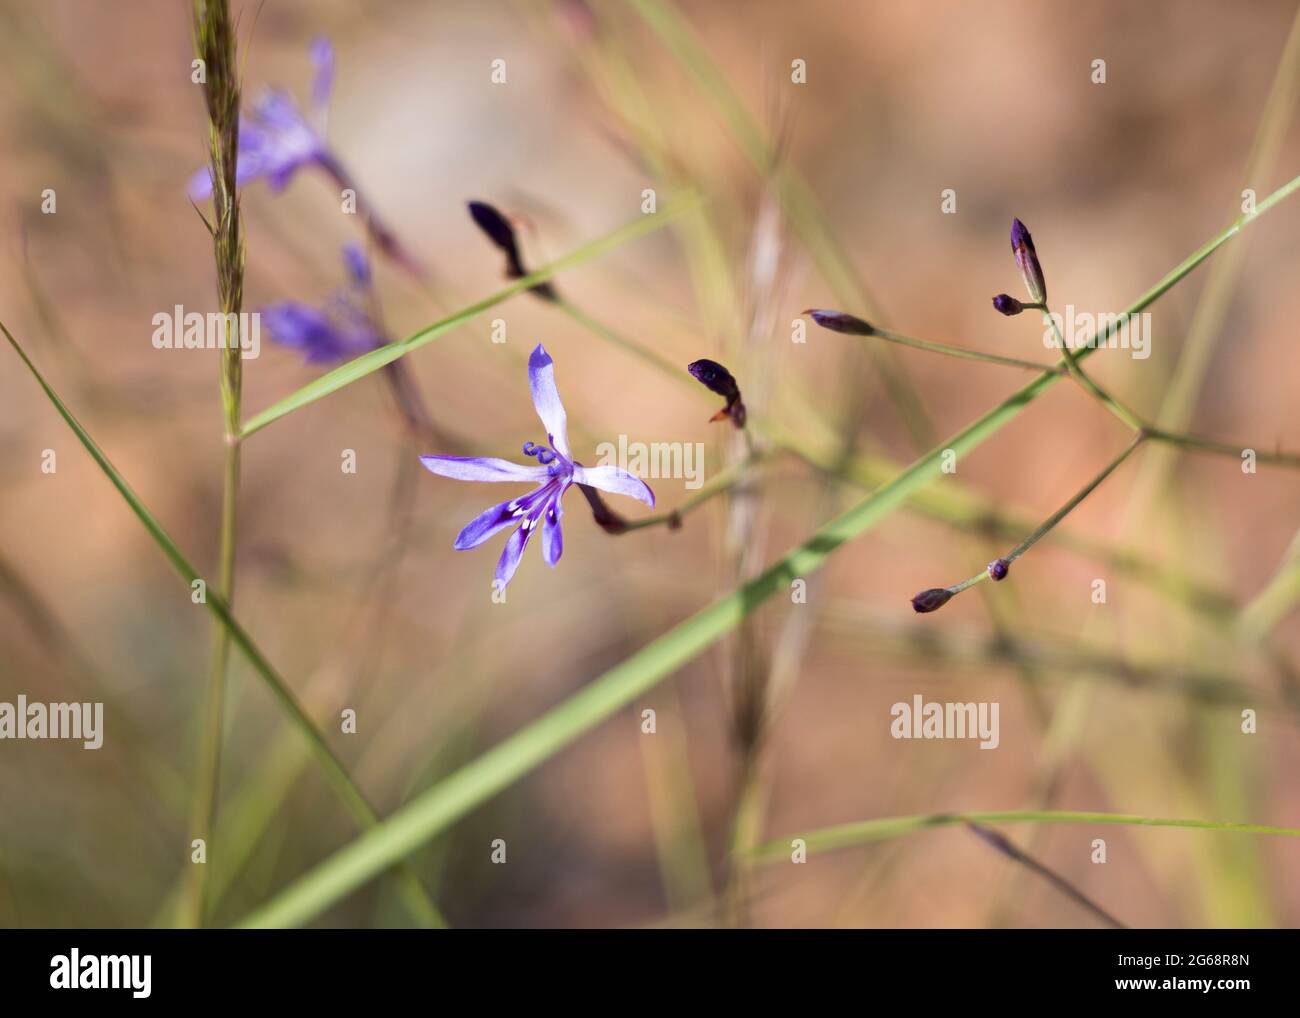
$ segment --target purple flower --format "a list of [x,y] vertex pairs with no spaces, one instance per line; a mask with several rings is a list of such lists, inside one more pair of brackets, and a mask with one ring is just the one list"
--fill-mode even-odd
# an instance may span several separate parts
[[995,581],[1000,581],[1006,578],[1009,572],[1010,564],[1006,559],[999,558],[989,563],[987,570],[991,579]]
[[562,554],[562,495],[575,483],[638,499],[653,508],[655,501],[653,492],[641,479],[611,464],[587,469],[573,461],[567,441],[566,414],[556,386],[552,359],[539,343],[529,358],[529,380],[534,406],[547,434],[547,445],[526,443],[523,454],[537,459],[537,465],[524,465],[497,458],[422,456],[420,461],[434,474],[467,481],[532,483],[537,485],[528,493],[491,507],[466,525],[453,543],[457,551],[477,547],[502,530],[514,527],[496,567],[495,579],[501,590],[512,580],[533,532],[542,529],[542,554],[547,565],[555,566]]
[[1046,304],[1046,289],[1044,275],[1037,256],[1033,240],[1028,230],[1017,217],[1013,222],[1011,230],[1011,243],[1015,260],[1022,273],[1028,292],[1034,302],[1038,304]]
[[369,307],[371,273],[367,258],[359,246],[350,244],[343,249],[344,260],[351,282],[348,288],[334,293],[321,308],[290,301],[275,303],[261,310],[261,320],[276,343],[305,352],[307,363],[326,363],[348,359],[388,342],[382,330],[373,320]]
[[[313,41],[310,54],[315,70],[312,91],[312,109],[316,119],[315,125],[305,116],[293,96],[282,90],[267,90],[257,97],[246,114],[240,117],[239,149],[235,184],[240,188],[257,179],[266,179],[274,192],[281,191],[299,168],[315,164],[331,169],[336,163],[324,138],[324,123],[334,75],[334,58],[332,46],[326,38]],[[213,194],[209,170],[204,168],[192,177],[188,190],[190,197],[197,202]]]
[[[352,192],[356,212],[362,215],[376,248],[417,278],[423,278],[425,269],[362,199],[360,190],[326,140],[325,133],[329,100],[333,87],[335,63],[333,47],[328,39],[321,37],[314,40],[308,53],[314,68],[310,116],[304,113],[294,96],[283,90],[267,90],[257,97],[240,120],[239,147],[236,169],[236,187],[264,178],[274,193],[283,190],[299,169],[314,166],[328,175],[340,189]],[[204,168],[192,176],[187,193],[197,202],[213,194],[209,169]]]

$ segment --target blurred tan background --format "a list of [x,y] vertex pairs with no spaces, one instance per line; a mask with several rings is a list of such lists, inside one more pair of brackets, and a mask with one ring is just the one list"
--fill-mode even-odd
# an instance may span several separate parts
[[[708,925],[737,917],[769,926],[1076,926],[1095,919],[958,826],[758,869],[738,881],[725,861],[738,788],[737,701],[757,673],[774,693],[756,781],[761,841],[851,820],[963,809],[1054,808],[1297,825],[1300,758],[1289,659],[1300,653],[1300,627],[1285,598],[1269,641],[1243,637],[1233,612],[1189,609],[1186,584],[1153,584],[1148,559],[1244,605],[1270,586],[1300,522],[1300,477],[1276,469],[1245,476],[1233,459],[1182,455],[1157,486],[1146,448],[1011,572],[928,617],[911,613],[915,591],[961,580],[1019,541],[902,509],[832,558],[803,606],[778,597],[742,630],[468,818],[414,859],[454,925]],[[1022,290],[1007,244],[1013,215],[1032,229],[1054,303],[1116,312],[1239,214],[1243,186],[1264,196],[1300,171],[1293,75],[1277,87],[1259,179],[1245,178],[1296,4],[733,2],[682,2],[676,9],[778,153],[778,171],[800,174],[884,324],[920,337],[1046,361],[1036,316],[1001,319],[988,298]],[[852,421],[858,456],[906,464],[920,451],[853,339],[810,327],[805,345],[789,339],[802,309],[843,305],[767,175],[753,165],[727,117],[631,6],[621,3],[267,3],[240,15],[246,98],[271,84],[307,95],[309,41],[325,33],[338,49],[329,138],[379,212],[431,268],[435,296],[382,263],[376,278],[395,338],[501,287],[501,261],[464,212],[467,199],[489,200],[519,219],[528,260],[539,265],[639,216],[643,189],[700,191],[707,209],[560,277],[556,285],[583,310],[679,365],[707,355],[734,367],[752,409],[826,451]],[[552,572],[531,548],[502,606],[488,597],[500,540],[465,554],[450,550],[459,527],[505,491],[418,475],[400,560],[389,558],[397,469],[420,451],[401,435],[378,375],[273,424],[244,447],[236,611],[329,732],[345,706],[359,711],[359,733],[334,742],[384,814],[780,555],[864,491],[786,458],[765,469],[747,498],[713,500],[671,529],[606,536],[571,492],[563,562]],[[215,562],[222,444],[216,354],[152,349],[152,315],[214,302],[212,246],[184,191],[207,151],[184,3],[53,0],[1,9],[0,317],[201,570]],[[188,855],[186,822],[210,621],[8,349],[0,391],[0,699],[105,700],[106,746],[92,753],[65,743],[0,742],[0,924],[117,926],[162,922]],[[727,424],[707,424],[710,402],[525,294],[408,358],[438,425],[477,452],[511,457],[538,432],[522,363],[537,341],[553,354],[578,456],[604,441],[706,442],[709,478],[737,456]],[[1300,918],[1300,860],[1294,840],[1183,830],[1015,826],[1008,835],[1131,925],[1294,925]],[[235,656],[218,835],[218,920],[232,922],[352,836],[350,825],[254,674]],[[1275,208],[1234,242],[1240,270],[1226,280],[1191,430],[1264,448],[1299,448],[1300,204]],[[973,494],[1032,526],[1056,508],[1123,447],[1122,427],[1073,386],[1057,385],[933,487]],[[244,191],[247,309],[285,298],[316,302],[343,283],[339,246],[362,236],[323,176],[304,171],[278,196],[260,182]],[[1152,357],[1098,353],[1096,377],[1154,417],[1192,330],[1214,259],[1153,306]],[[1028,380],[1016,371],[905,351],[896,357],[942,439]],[[914,696],[1001,703],[1001,746],[891,740],[889,707]],[[264,338],[262,358],[245,363],[246,412],[259,411],[320,373]],[[386,883],[374,883],[321,918],[327,926],[404,923]],[[1071,546],[1069,535],[1143,556],[1136,570]],[[681,480],[650,481],[664,510],[690,497]],[[1239,734],[1241,708],[1259,709],[1259,734]],[[1239,689],[1213,703],[1201,676]],[[507,839],[509,863],[490,864],[491,839]],[[507,320],[508,343],[490,343],[491,318]],[[658,711],[657,735],[640,734],[644,708]],[[1108,843],[1106,865],[1089,863],[1094,837]],[[507,84],[489,82],[492,60],[507,60]],[[40,214],[43,189],[56,189],[57,214]],[[957,214],[939,212],[943,189],[957,191]],[[357,450],[357,475],[338,469],[345,448]],[[793,59],[806,60],[807,84],[790,83]],[[1107,604],[1089,600],[1095,578],[1107,580]]]

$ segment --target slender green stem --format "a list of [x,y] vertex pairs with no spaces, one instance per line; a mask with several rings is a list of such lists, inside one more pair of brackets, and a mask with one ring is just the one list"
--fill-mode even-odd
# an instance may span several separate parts
[[694,510],[720,495],[730,491],[750,479],[752,470],[764,459],[771,456],[755,449],[745,457],[729,466],[706,485],[686,499],[673,510],[626,522],[624,530],[628,532],[663,525],[674,527],[680,526],[683,518]]
[[1125,448],[1122,452],[1050,517],[1005,557],[1008,563],[1014,562],[1054,527],[1085,499],[1138,448],[1147,436],[1144,432],[1139,432]]
[[757,848],[754,854],[757,859],[772,862],[789,858],[793,838],[801,840],[809,853],[829,851],[888,839],[927,829],[963,824],[1039,823],[1141,826],[1212,830],[1216,831],[1300,837],[1300,829],[1256,824],[1148,817],[1137,815],[1076,811],[1023,810],[1019,811],[976,811],[912,815],[878,819],[824,828],[771,841]]
[[[1127,447],[1098,474],[1002,559],[1008,566],[1027,551],[1058,524],[1085,499],[1116,469],[1130,456],[1147,437],[1145,432],[1138,432]],[[955,595],[991,577],[987,567],[961,583],[946,588],[949,594]]]
[[[1078,364],[1078,355],[1068,347],[1054,318],[1045,307],[1043,316],[1050,324],[1062,350],[1069,373],[1087,392],[1133,431],[1140,432],[1153,441],[1202,452],[1240,458],[1250,446],[1213,440],[1189,434],[1172,432],[1152,425],[1130,408],[1100,387]],[[1300,454],[1280,451],[1271,452],[1254,450],[1258,462],[1272,463],[1300,469]]]
[[675,365],[650,348],[630,340],[565,297],[562,294],[549,303],[584,328],[594,333],[611,344],[627,352],[653,367],[660,372],[678,379],[687,378],[685,365]]
[[1050,324],[1063,356],[1063,361],[1070,375],[1081,387],[1132,430],[1137,431],[1143,430],[1144,424],[1137,414],[1100,387],[1082,368],[1075,353],[1066,342],[1055,318],[1045,304],[1043,310],[1043,319]]
[[1223,442],[1194,435],[1175,433],[1148,426],[1146,433],[1152,440],[1197,451],[1227,456],[1240,459],[1248,449],[1254,452],[1256,460],[1261,463],[1270,463],[1293,468],[1300,468],[1300,454],[1291,452],[1260,450],[1245,444]]
[[1062,373],[1064,369],[1060,366],[1011,357],[919,339],[875,326],[870,336],[900,345],[962,359],[1043,372]]
[[1240,629],[1250,640],[1263,641],[1300,598],[1300,531],[1296,532],[1287,552],[1274,575],[1264,588],[1242,607],[1237,619]]
[[[234,29],[227,0],[194,0],[193,31],[196,56],[205,62],[208,74],[204,90],[210,125],[210,171],[213,187],[214,223],[212,230],[216,267],[218,300],[225,327],[219,370],[225,437],[217,594],[227,605],[233,602],[240,454],[236,440],[240,427],[242,379],[241,338],[236,324],[242,305],[244,250],[236,182],[240,96]],[[217,810],[225,704],[225,689],[229,650],[229,632],[219,619],[213,619],[211,655],[198,755],[197,782],[190,821],[191,845],[202,845],[203,860],[191,862],[179,922],[185,926],[202,926],[206,919],[207,855],[214,850],[210,840]]]
[[[211,640],[211,652],[198,760],[197,784],[190,821],[190,840],[202,839],[207,851],[212,851],[211,835],[215,825],[220,777],[225,708],[225,690],[231,634],[219,618],[214,618]],[[224,459],[222,512],[216,593],[228,604],[232,603],[236,538],[236,509],[240,463],[240,451],[237,443],[229,442],[225,450]],[[185,926],[202,926],[209,908],[206,893],[209,865],[190,865],[180,921]]]

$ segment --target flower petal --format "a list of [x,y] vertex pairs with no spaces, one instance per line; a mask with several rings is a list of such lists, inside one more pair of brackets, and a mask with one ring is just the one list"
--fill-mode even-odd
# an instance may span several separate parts
[[546,467],[537,465],[522,465],[498,458],[480,457],[420,456],[421,462],[433,473],[453,479],[484,482],[505,482],[538,483],[547,480],[551,474]]
[[638,499],[652,508],[655,506],[655,498],[651,489],[640,479],[634,475],[615,466],[609,465],[586,468],[575,465],[573,476],[574,483],[583,484],[609,492],[623,495]]
[[563,514],[562,500],[563,488],[548,504],[543,514],[542,535],[542,551],[545,564],[554,567],[562,556],[563,545],[561,526],[561,518]]
[[544,502],[526,516],[520,526],[507,540],[497,567],[495,577],[497,583],[503,588],[509,584],[518,567],[531,536],[538,528],[542,511],[547,503]]
[[314,75],[312,85],[312,102],[319,112],[327,106],[332,89],[335,63],[333,46],[327,37],[320,36],[313,41],[310,48],[309,55],[314,68]]
[[468,523],[460,532],[454,542],[454,549],[459,550],[468,550],[479,546],[501,530],[520,521],[520,516],[515,512],[519,500],[512,500],[493,506]]
[[548,434],[551,447],[567,459],[571,459],[567,439],[566,413],[558,392],[554,375],[553,360],[540,343],[529,357],[529,379],[531,392],[536,411]]
[[309,363],[324,363],[340,360],[366,351],[380,345],[380,339],[368,323],[361,321],[344,322],[315,307],[286,300],[268,306],[260,310],[262,324],[266,327],[274,341],[278,344],[303,351]]

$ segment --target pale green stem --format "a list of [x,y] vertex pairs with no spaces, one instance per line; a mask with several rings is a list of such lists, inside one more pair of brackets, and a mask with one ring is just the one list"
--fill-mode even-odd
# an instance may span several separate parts
[[789,838],[769,842],[756,849],[754,854],[757,859],[772,862],[790,858],[792,840],[799,839],[808,852],[822,852],[865,844],[909,834],[919,830],[962,824],[1042,823],[1141,826],[1211,830],[1215,831],[1300,837],[1300,829],[1255,824],[1148,817],[1137,815],[1076,811],[1024,810],[1020,811],[979,811],[901,816],[841,825],[793,835]]
[[734,463],[718,474],[709,483],[686,499],[674,510],[626,522],[623,533],[662,525],[679,526],[686,515],[718,496],[731,490],[748,479],[750,470],[762,460],[772,455],[755,449],[744,458]]
[[[236,44],[228,0],[194,0],[193,29],[196,55],[207,63],[209,75],[203,87],[209,116],[210,162],[215,223],[212,227],[219,303],[225,325],[219,368],[225,440],[216,594],[227,604],[233,603],[240,455],[236,438],[240,429],[242,380],[241,337],[235,323],[242,308],[244,253],[239,204],[235,191],[240,93],[235,60]],[[202,858],[191,858],[179,923],[191,927],[204,925],[207,911],[206,888],[219,788],[224,721],[226,675],[229,656],[229,632],[219,620],[213,620],[212,645],[199,750],[196,791],[192,806],[188,855],[201,848]]]
[[1140,432],[1153,441],[1208,453],[1240,458],[1247,449],[1255,451],[1256,460],[1300,469],[1300,454],[1284,452],[1261,452],[1250,446],[1213,440],[1193,435],[1173,432],[1153,426],[1142,419],[1136,412],[1101,388],[1078,364],[1079,356],[1066,345],[1055,319],[1045,307],[1043,316],[1050,324],[1063,352],[1065,361],[1072,377],[1092,396],[1133,431]]
[[[1140,431],[1118,456],[1025,539],[1002,559],[1009,565],[1014,562],[1057,525],[1085,499],[1138,448],[1147,436]],[[960,592],[991,577],[987,568],[968,579],[947,589],[952,595]]]
[[1101,388],[1079,365],[1077,355],[1066,342],[1056,321],[1049,309],[1045,304],[1042,309],[1044,320],[1050,324],[1063,355],[1063,360],[1069,373],[1079,385],[1132,430],[1137,431],[1143,430],[1144,426],[1138,415]]
[[924,340],[873,326],[871,337],[878,338],[900,345],[962,359],[1042,372],[1062,373],[1064,369],[1059,366],[1001,355]]

